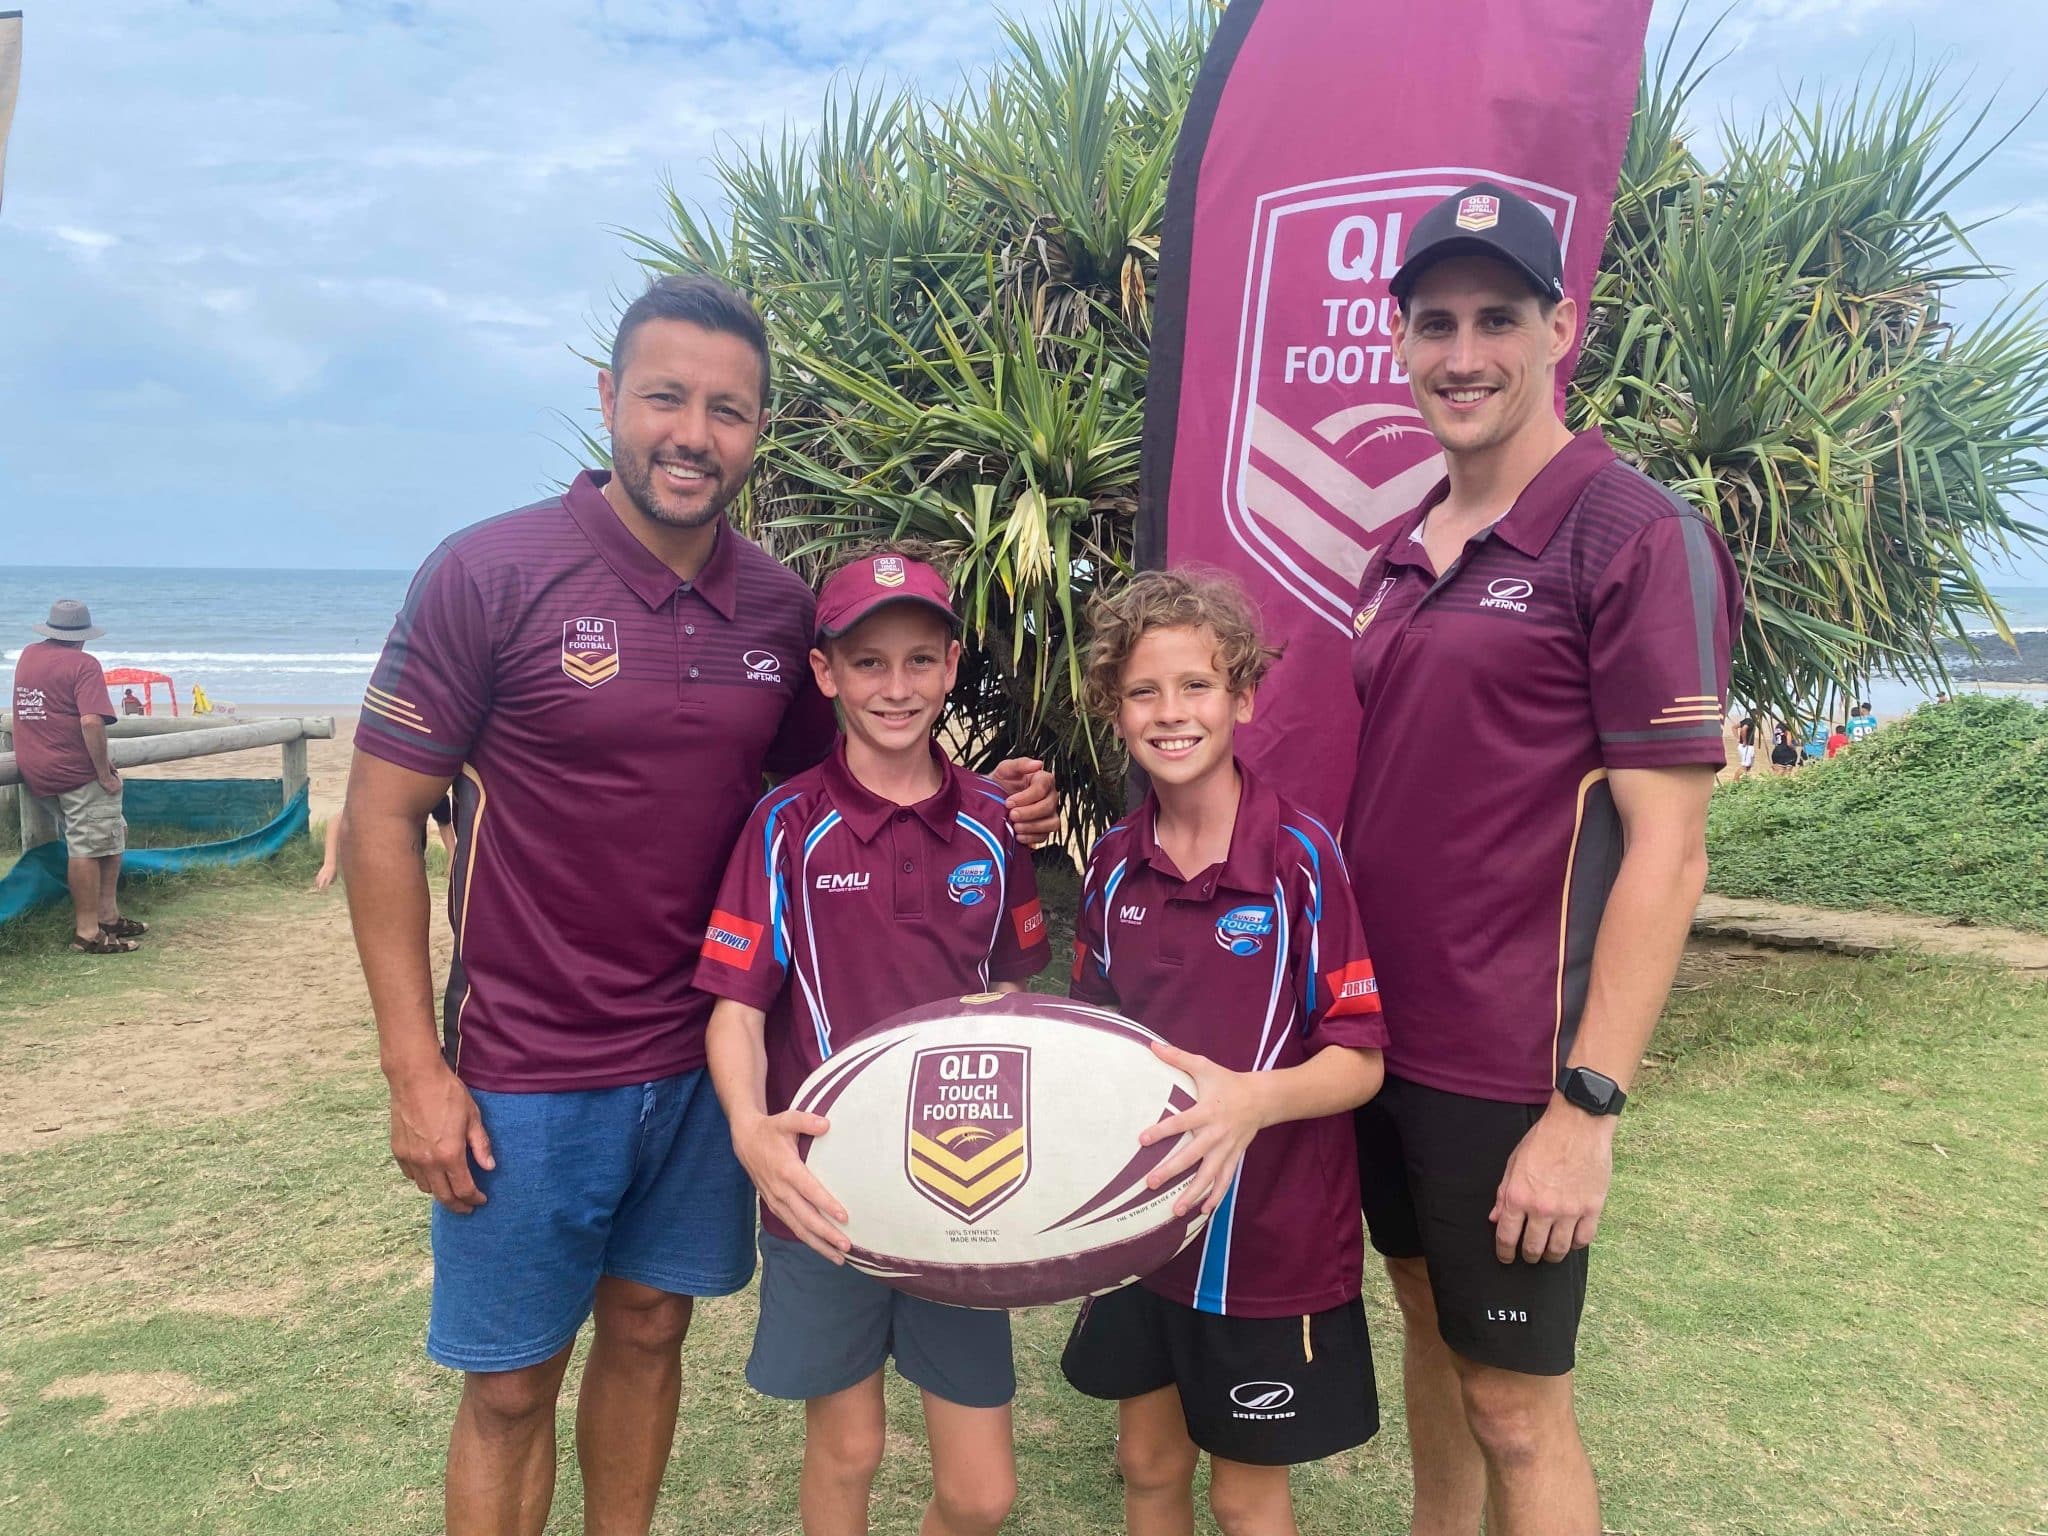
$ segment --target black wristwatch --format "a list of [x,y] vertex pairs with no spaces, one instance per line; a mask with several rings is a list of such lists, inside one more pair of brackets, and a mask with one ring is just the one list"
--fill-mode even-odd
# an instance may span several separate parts
[[1618,1115],[1625,1105],[1627,1096],[1614,1080],[1599,1072],[1583,1066],[1569,1067],[1558,1076],[1556,1088],[1570,1104],[1593,1115]]

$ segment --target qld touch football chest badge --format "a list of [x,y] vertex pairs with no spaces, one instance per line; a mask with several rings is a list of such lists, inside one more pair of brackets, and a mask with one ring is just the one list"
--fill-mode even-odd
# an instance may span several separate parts
[[595,688],[617,675],[621,663],[616,621],[604,618],[582,617],[564,622],[561,659],[562,670],[569,677],[586,688]]
[[1020,1046],[980,1045],[923,1050],[914,1057],[906,1119],[905,1169],[911,1182],[925,1198],[969,1224],[987,1215],[1022,1188],[1030,1173],[1030,1140],[1028,1120],[1029,1048]]

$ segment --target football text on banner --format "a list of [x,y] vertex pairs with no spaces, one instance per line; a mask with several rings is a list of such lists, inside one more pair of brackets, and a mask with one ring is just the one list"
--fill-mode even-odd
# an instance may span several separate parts
[[[1549,0],[1541,6],[1450,0],[1427,6],[1364,6],[1346,0],[1234,0],[1223,17],[1195,88],[1172,169],[1145,421],[1138,554],[1140,565],[1197,562],[1233,571],[1246,583],[1287,655],[1262,686],[1255,719],[1239,737],[1248,762],[1333,826],[1360,757],[1348,658],[1359,576],[1383,526],[1419,501],[1441,476],[1441,458],[1392,351],[1390,281],[1417,217],[1433,203],[1481,178],[1521,192],[1551,217],[1564,248],[1566,292],[1584,311],[1602,249],[1638,79],[1650,0]],[[1403,745],[1426,752],[1458,750],[1444,742]]]

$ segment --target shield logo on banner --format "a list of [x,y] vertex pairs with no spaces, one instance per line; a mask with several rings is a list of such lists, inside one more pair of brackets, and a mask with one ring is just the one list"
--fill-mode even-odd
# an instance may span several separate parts
[[1515,189],[1551,217],[1569,262],[1576,198],[1562,190],[1481,168],[1446,167],[1377,173],[1279,189],[1258,198],[1248,259],[1223,494],[1226,525],[1237,544],[1302,606],[1346,636],[1351,634],[1358,582],[1380,527],[1414,506],[1442,475],[1441,456],[1392,351],[1392,321],[1397,308],[1387,286],[1405,249],[1406,233],[1429,207],[1481,178]]
[[561,663],[565,674],[586,688],[595,688],[617,675],[621,663],[616,621],[604,618],[583,617],[564,622]]
[[1029,1049],[1021,1046],[977,1045],[921,1050],[913,1060],[906,1125],[905,1169],[920,1194],[968,1224],[988,1215],[1022,1187],[1030,1173],[1030,1137],[1028,1121]]

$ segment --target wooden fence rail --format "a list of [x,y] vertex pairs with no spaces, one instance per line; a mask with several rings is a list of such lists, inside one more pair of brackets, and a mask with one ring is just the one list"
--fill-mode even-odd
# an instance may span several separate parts
[[[108,754],[113,766],[119,769],[272,746],[282,747],[283,799],[287,804],[307,781],[307,739],[332,739],[335,727],[332,717],[288,717],[215,723],[130,717],[109,727]],[[23,850],[57,839],[58,831],[54,802],[30,792],[22,782],[15,753],[0,750],[0,790],[16,787]],[[10,720],[0,716],[0,747],[11,747]]]

